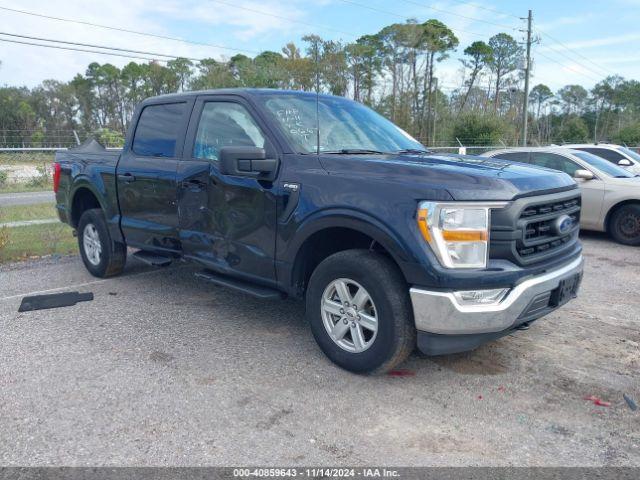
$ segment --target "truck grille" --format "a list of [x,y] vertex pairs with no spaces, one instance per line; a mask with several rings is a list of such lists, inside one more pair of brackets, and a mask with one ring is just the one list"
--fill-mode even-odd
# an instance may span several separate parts
[[524,239],[518,249],[518,253],[523,257],[534,255],[538,253],[551,251],[565,244],[571,240],[574,229],[563,235],[555,232],[554,224],[561,215],[567,215],[572,221],[574,225],[579,225],[580,217],[580,198],[576,198],[566,201],[548,203],[532,206],[525,209],[519,218],[524,222]]
[[[579,229],[581,200],[578,192],[573,191],[554,196],[534,197],[519,200],[503,211],[497,210],[492,214],[491,249],[490,258],[502,258],[511,260],[520,265],[526,265],[547,259],[568,249],[576,243]],[[565,220],[564,230],[559,228],[558,224]],[[570,228],[567,228],[567,218],[571,220]]]

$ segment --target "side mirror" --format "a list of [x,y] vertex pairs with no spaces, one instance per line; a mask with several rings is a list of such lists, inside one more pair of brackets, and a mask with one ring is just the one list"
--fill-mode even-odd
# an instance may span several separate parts
[[274,175],[277,169],[278,163],[277,159],[267,159],[265,149],[258,147],[239,146],[237,147],[223,147],[220,151],[220,170],[221,174],[240,176],[258,177],[262,176],[269,177]]
[[596,177],[595,176],[591,171],[584,169],[579,169],[574,172],[574,178],[577,179],[586,180],[584,181],[592,180]]
[[620,166],[627,167],[632,166],[632,162],[630,160],[626,159],[622,159],[618,161],[618,165]]

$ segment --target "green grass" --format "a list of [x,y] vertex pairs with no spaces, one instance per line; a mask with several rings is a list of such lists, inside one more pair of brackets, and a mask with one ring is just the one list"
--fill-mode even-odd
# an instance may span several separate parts
[[41,219],[57,218],[57,213],[55,207],[52,203],[39,203],[41,204],[25,205],[21,205],[0,207],[0,223]]
[[55,162],[55,152],[51,151],[45,152],[32,152],[17,151],[13,152],[0,152],[0,165],[30,164],[49,164]]
[[[60,224],[46,224],[0,229],[0,263],[24,260],[54,254],[66,255],[77,252],[77,240],[72,234],[72,230],[68,225]],[[2,248],[3,240],[3,235],[6,236],[6,244]]]
[[30,182],[23,183],[14,183],[10,184],[0,185],[0,194],[7,193],[37,192],[44,191],[52,191],[53,186],[51,182],[39,184],[34,184]]

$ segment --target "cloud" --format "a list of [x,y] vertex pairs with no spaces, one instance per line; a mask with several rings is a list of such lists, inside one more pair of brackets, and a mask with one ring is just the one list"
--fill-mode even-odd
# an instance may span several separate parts
[[566,16],[553,19],[546,22],[538,23],[536,25],[537,28],[542,31],[551,31],[559,28],[564,27],[583,24],[588,21],[593,19],[595,15],[591,13],[587,14],[581,15]]
[[[6,7],[58,17],[80,20],[132,30],[217,44],[255,51],[264,49],[262,44],[270,35],[293,34],[294,30],[303,28],[292,22],[259,14],[254,11],[261,11],[289,18],[300,19],[304,17],[304,11],[296,7],[296,2],[281,0],[248,1],[222,0],[228,5],[222,5],[213,1],[177,0],[109,0],[108,5],[103,2],[87,2],[83,0],[67,0],[54,3],[46,0],[25,0],[2,3]],[[31,16],[2,10],[0,14],[0,31],[46,38],[162,53],[197,58],[231,56],[233,51],[201,45],[195,45]],[[0,84],[35,86],[45,79],[70,80],[75,74],[84,72],[88,64],[94,61],[122,66],[129,63],[132,59],[0,42]],[[234,8],[234,4],[247,7],[253,11]],[[176,32],[186,32],[183,37]]]

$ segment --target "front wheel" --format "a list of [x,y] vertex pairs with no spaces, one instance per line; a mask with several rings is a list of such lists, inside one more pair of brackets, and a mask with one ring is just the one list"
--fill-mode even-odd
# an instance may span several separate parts
[[126,260],[126,246],[121,243],[112,241],[102,210],[98,209],[91,209],[86,211],[82,214],[78,223],[78,240],[79,248],[84,265],[91,274],[99,278],[103,278],[120,274],[124,268]]
[[618,242],[627,245],[636,246],[640,246],[640,205],[633,204],[623,206],[614,212],[611,218],[610,227],[610,232],[613,238]]
[[384,255],[366,250],[347,250],[330,256],[320,263],[311,276],[306,296],[306,314],[316,341],[325,354],[336,364],[349,371],[360,373],[384,373],[404,361],[415,347],[416,334],[407,285],[396,265]]

